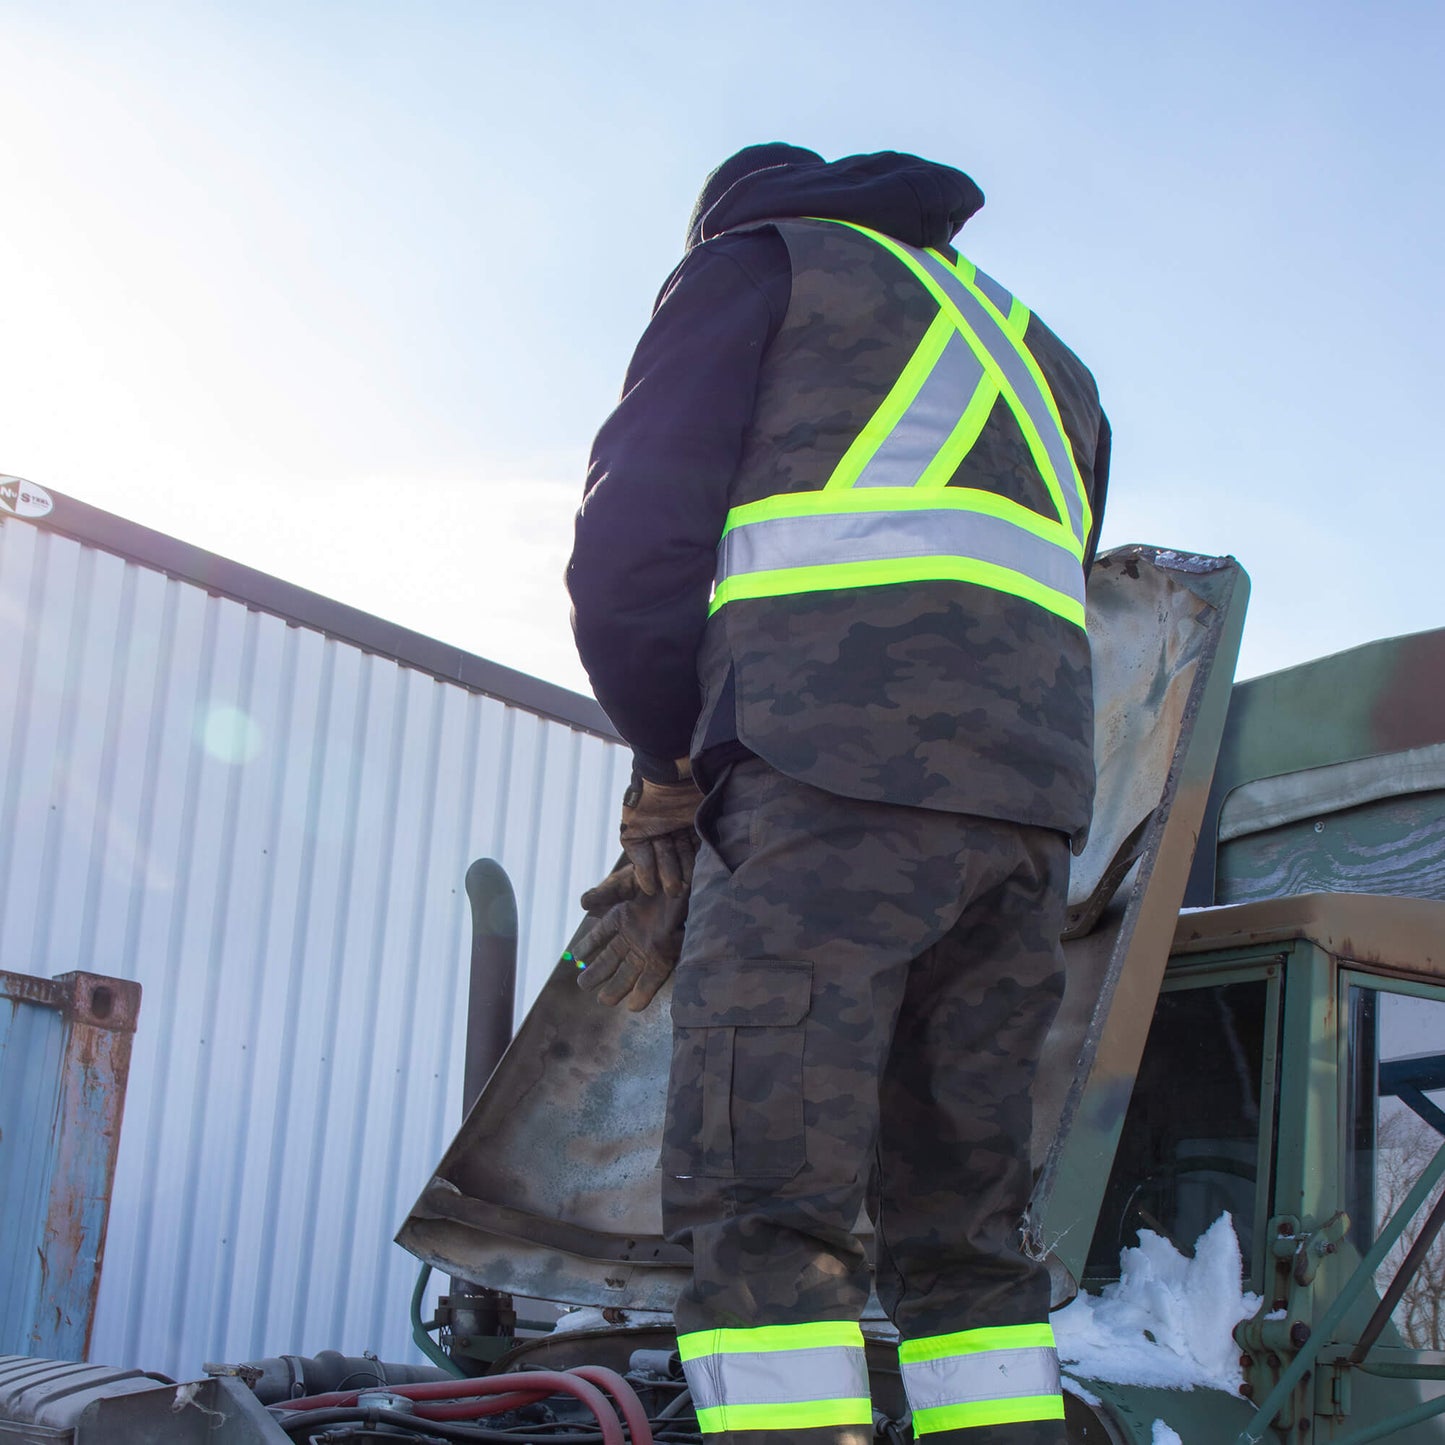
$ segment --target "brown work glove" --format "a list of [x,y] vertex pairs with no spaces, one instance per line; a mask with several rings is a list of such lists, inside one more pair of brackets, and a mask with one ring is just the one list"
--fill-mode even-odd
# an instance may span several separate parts
[[623,1001],[635,1013],[645,1009],[676,965],[681,951],[688,901],[686,893],[677,898],[641,892],[636,870],[629,860],[581,898],[583,908],[597,916],[571,950],[579,966],[578,983],[585,991],[595,991],[598,1001],[611,1007]]
[[703,796],[689,775],[675,783],[657,783],[635,776],[624,798],[620,831],[621,846],[636,869],[636,886],[644,895],[655,895],[660,890],[672,899],[685,897],[691,881],[698,840],[692,821]]

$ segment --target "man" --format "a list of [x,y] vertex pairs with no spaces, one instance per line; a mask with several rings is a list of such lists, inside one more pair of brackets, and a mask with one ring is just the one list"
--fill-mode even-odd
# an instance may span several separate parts
[[674,1049],[663,1154],[665,1229],[693,1250],[694,1276],[676,1305],[681,1353],[702,1429],[710,1440],[864,1442],[873,1434],[858,1317],[868,1297],[869,1267],[853,1231],[866,1197],[876,1230],[876,1291],[896,1325],[915,1434],[930,1440],[1052,1445],[1065,1440],[1046,1271],[1020,1249],[1020,1222],[1031,1187],[1029,1094],[1039,1052],[1062,992],[1061,933],[1071,840],[1082,843],[1093,795],[1091,680],[1082,595],[1104,497],[1110,435],[1088,370],[1022,303],[948,246],[984,198],[963,173],[892,152],[826,163],[814,152],[779,144],[746,148],[709,177],[692,218],[684,259],[667,282],[630,367],[622,400],[597,437],[569,575],[578,647],[599,699],[637,757],[621,830],[629,861],[588,902],[616,906],[591,937],[607,1000],[644,1006],[672,963],[649,929],[665,899],[677,918],[701,838],[672,1002]]

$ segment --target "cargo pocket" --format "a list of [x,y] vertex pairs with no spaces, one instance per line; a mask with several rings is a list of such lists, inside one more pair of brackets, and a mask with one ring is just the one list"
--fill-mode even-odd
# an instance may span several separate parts
[[727,966],[678,971],[672,1002],[674,1033],[672,1072],[662,1155],[662,1170],[670,1175],[739,1179],[788,1178],[804,1166],[803,1056],[806,1020],[811,1000],[812,964],[806,961],[746,960]]

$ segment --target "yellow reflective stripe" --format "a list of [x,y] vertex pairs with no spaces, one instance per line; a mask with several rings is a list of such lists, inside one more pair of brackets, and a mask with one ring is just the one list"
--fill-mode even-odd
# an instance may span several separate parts
[[706,1434],[732,1430],[783,1430],[872,1424],[872,1402],[867,1396],[797,1403],[728,1405],[698,1409],[696,1413],[700,1429]]
[[[946,290],[904,246],[885,235],[854,223],[842,221],[836,222],[865,235],[889,251],[916,276],[943,309],[949,313],[987,373],[993,376],[1016,418],[1062,523],[1069,524],[1068,510],[1063,493],[1063,485],[1033,419],[986,344],[978,337]],[[1063,430],[1051,393],[1028,348],[1009,335],[1020,360],[1038,386],[1053,420],[1059,426],[1060,440],[1081,500],[1081,541],[1088,536],[1092,523],[1091,512],[1067,435]],[[1003,324],[996,307],[944,255],[931,249],[927,253],[957,277],[975,299]]]
[[998,312],[998,306],[977,283],[977,266],[959,253],[956,263],[950,263],[942,252],[934,250],[929,252],[951,269],[975,294],[987,301],[995,314],[999,315],[1000,322],[1022,342],[1031,314],[1026,304],[1010,292],[1010,309],[1006,318]]
[[1062,1420],[1065,1414],[1062,1394],[1050,1394],[965,1403],[912,1411],[912,1427],[917,1436],[949,1430],[1048,1420]]
[[[950,263],[945,254],[930,247],[928,253],[957,276],[979,303],[996,318],[1005,331],[1011,334],[1017,353],[1034,380],[1050,414],[1063,439],[1065,452],[1070,462],[1071,478],[1082,504],[1083,535],[1086,539],[1092,527],[1092,517],[1087,490],[1084,485],[1054,397],[1040,367],[1023,340],[1028,318],[1027,308],[1023,308],[1022,325],[1015,330],[1020,307],[1016,297],[1008,318],[1002,316],[993,302],[975,283],[975,266],[969,262],[967,274],[957,265]],[[1055,499],[1063,509],[1062,496]],[[964,322],[966,335],[973,335]],[[1010,391],[1017,403],[1018,397]]]
[[825,489],[851,488],[878,449],[894,430],[901,418],[915,399],[957,329],[951,318],[941,309],[919,343],[913,355],[881,404],[845,453],[825,484]]
[[[950,296],[904,246],[884,234],[855,223],[820,217],[808,218],[830,224],[840,224],[863,234],[888,250],[909,269],[940,306],[940,315],[950,314],[954,329],[963,336],[987,375],[992,376],[1015,415],[1062,525],[1073,531],[1062,483],[1034,420],[985,343],[975,332]],[[1023,339],[1032,313],[1017,297],[1011,297],[1009,315],[1003,316],[991,298],[976,284],[977,267],[960,254],[953,263],[940,251],[930,248],[927,253],[961,282],[980,306],[995,319],[1037,388],[1056,430],[1080,506],[1079,556],[1093,527],[1092,507],[1072,447],[1048,381]],[[852,486],[884,438],[872,437],[857,466],[839,467],[825,486],[836,487]],[[930,487],[938,485],[936,478],[943,465],[937,456],[926,473]],[[955,449],[953,435],[946,444],[949,454],[957,457],[953,470],[968,452]],[[910,400],[917,395],[925,378],[910,378]],[[954,436],[967,436],[967,430],[960,424]],[[894,425],[903,414],[902,407],[891,419]],[[983,404],[978,390],[971,401]],[[868,424],[871,429],[879,414]]]
[[777,518],[868,512],[953,509],[982,513],[999,518],[1056,545],[1082,561],[1083,548],[1068,526],[1038,513],[1012,499],[981,489],[954,487],[920,489],[917,485],[911,487],[851,489],[829,493],[814,491],[780,494],[734,508],[727,515],[722,536],[750,523]]
[[901,1342],[899,1346],[899,1360],[904,1364],[1000,1349],[1055,1348],[1055,1339],[1051,1324],[1041,1323],[982,1328]]
[[774,596],[924,581],[955,581],[982,586],[1030,601],[1084,629],[1085,609],[1076,599],[1046,586],[1019,572],[956,554],[811,566],[735,574],[717,584],[709,608],[709,617],[730,602]]
[[[953,310],[960,328],[985,366],[992,366],[1000,379],[1002,392],[1008,401],[1062,520],[1067,521],[1068,513],[1062,490],[1064,479],[1059,476],[1035,423],[1017,392],[998,366],[986,344],[975,332],[952,300],[906,250],[895,246],[889,248],[910,266],[916,276],[927,284],[932,295],[946,297],[945,304]],[[983,309],[996,320],[1040,391],[1051,417],[1058,428],[1074,479],[1081,487],[1070,443],[1063,429],[1051,392],[1030,351],[1009,329],[1006,320],[985,293],[975,285],[972,274],[966,276],[937,249],[929,248],[927,253],[958,278]],[[877,239],[887,242],[888,238],[879,235]]]
[[690,1332],[678,1336],[679,1357],[683,1362],[714,1354],[756,1353],[842,1346],[863,1348],[863,1338],[858,1323],[830,1321],[790,1325],[779,1325]]
[[985,376],[976,389],[965,411],[949,436],[913,486],[922,489],[945,488],[961,464],[976,443],[1000,394],[998,387],[991,377]]
[[[913,274],[954,321],[955,326],[967,341],[987,373],[993,377],[1015,415],[1035,463],[1055,505],[1060,520],[1067,525],[1068,514],[1060,480],[1038,430],[1019,396],[982,339],[978,337],[948,293],[905,247],[888,236],[851,222],[837,222],[869,237],[889,251]],[[964,281],[972,294],[997,317],[998,313],[970,281]],[[941,254],[930,249],[928,253],[963,281],[963,277]],[[1036,364],[1025,347],[1019,346],[1021,360],[1036,369]],[[1072,455],[1065,436],[1065,448]]]

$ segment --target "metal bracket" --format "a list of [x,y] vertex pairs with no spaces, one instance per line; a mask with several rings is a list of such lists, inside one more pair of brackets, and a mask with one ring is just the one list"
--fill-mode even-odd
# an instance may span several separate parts
[[[1322,1259],[1332,1255],[1348,1229],[1348,1217],[1338,1211],[1313,1229],[1294,1216],[1277,1216],[1268,1221],[1269,1253],[1274,1271],[1259,1312],[1235,1328],[1235,1338],[1244,1352],[1240,1360],[1247,1377],[1240,1393],[1250,1399],[1276,1396],[1282,1375],[1298,1354],[1308,1346],[1313,1335],[1309,1321],[1314,1316],[1310,1290]],[[1308,1413],[1309,1402],[1302,1387],[1283,1398],[1271,1417],[1281,1429],[1293,1428],[1296,1418]],[[1303,1377],[1300,1385],[1308,1386],[1308,1377]]]
[[[1374,1283],[1375,1274],[1411,1219],[1417,1214],[1445,1174],[1445,1146],[1441,1147],[1418,1179],[1403,1202],[1380,1231],[1374,1243],[1324,1311],[1292,1361],[1285,1367],[1249,1425],[1239,1434],[1237,1445],[1257,1445],[1280,1416],[1295,1408],[1297,1387],[1307,1383],[1308,1374],[1323,1345],[1329,1341],[1359,1296]],[[1277,1240],[1299,1232],[1293,1220],[1280,1219],[1276,1225]],[[1327,1234],[1342,1215],[1334,1215],[1318,1228]],[[1436,1413],[1445,1408],[1444,1400],[1428,1402]],[[1271,1308],[1288,1307],[1294,1300],[1288,1297]],[[1290,1296],[1296,1291],[1307,1286],[1293,1286]],[[1293,1260],[1298,1250],[1292,1249],[1289,1256]],[[1293,1285],[1293,1268],[1289,1274]]]

